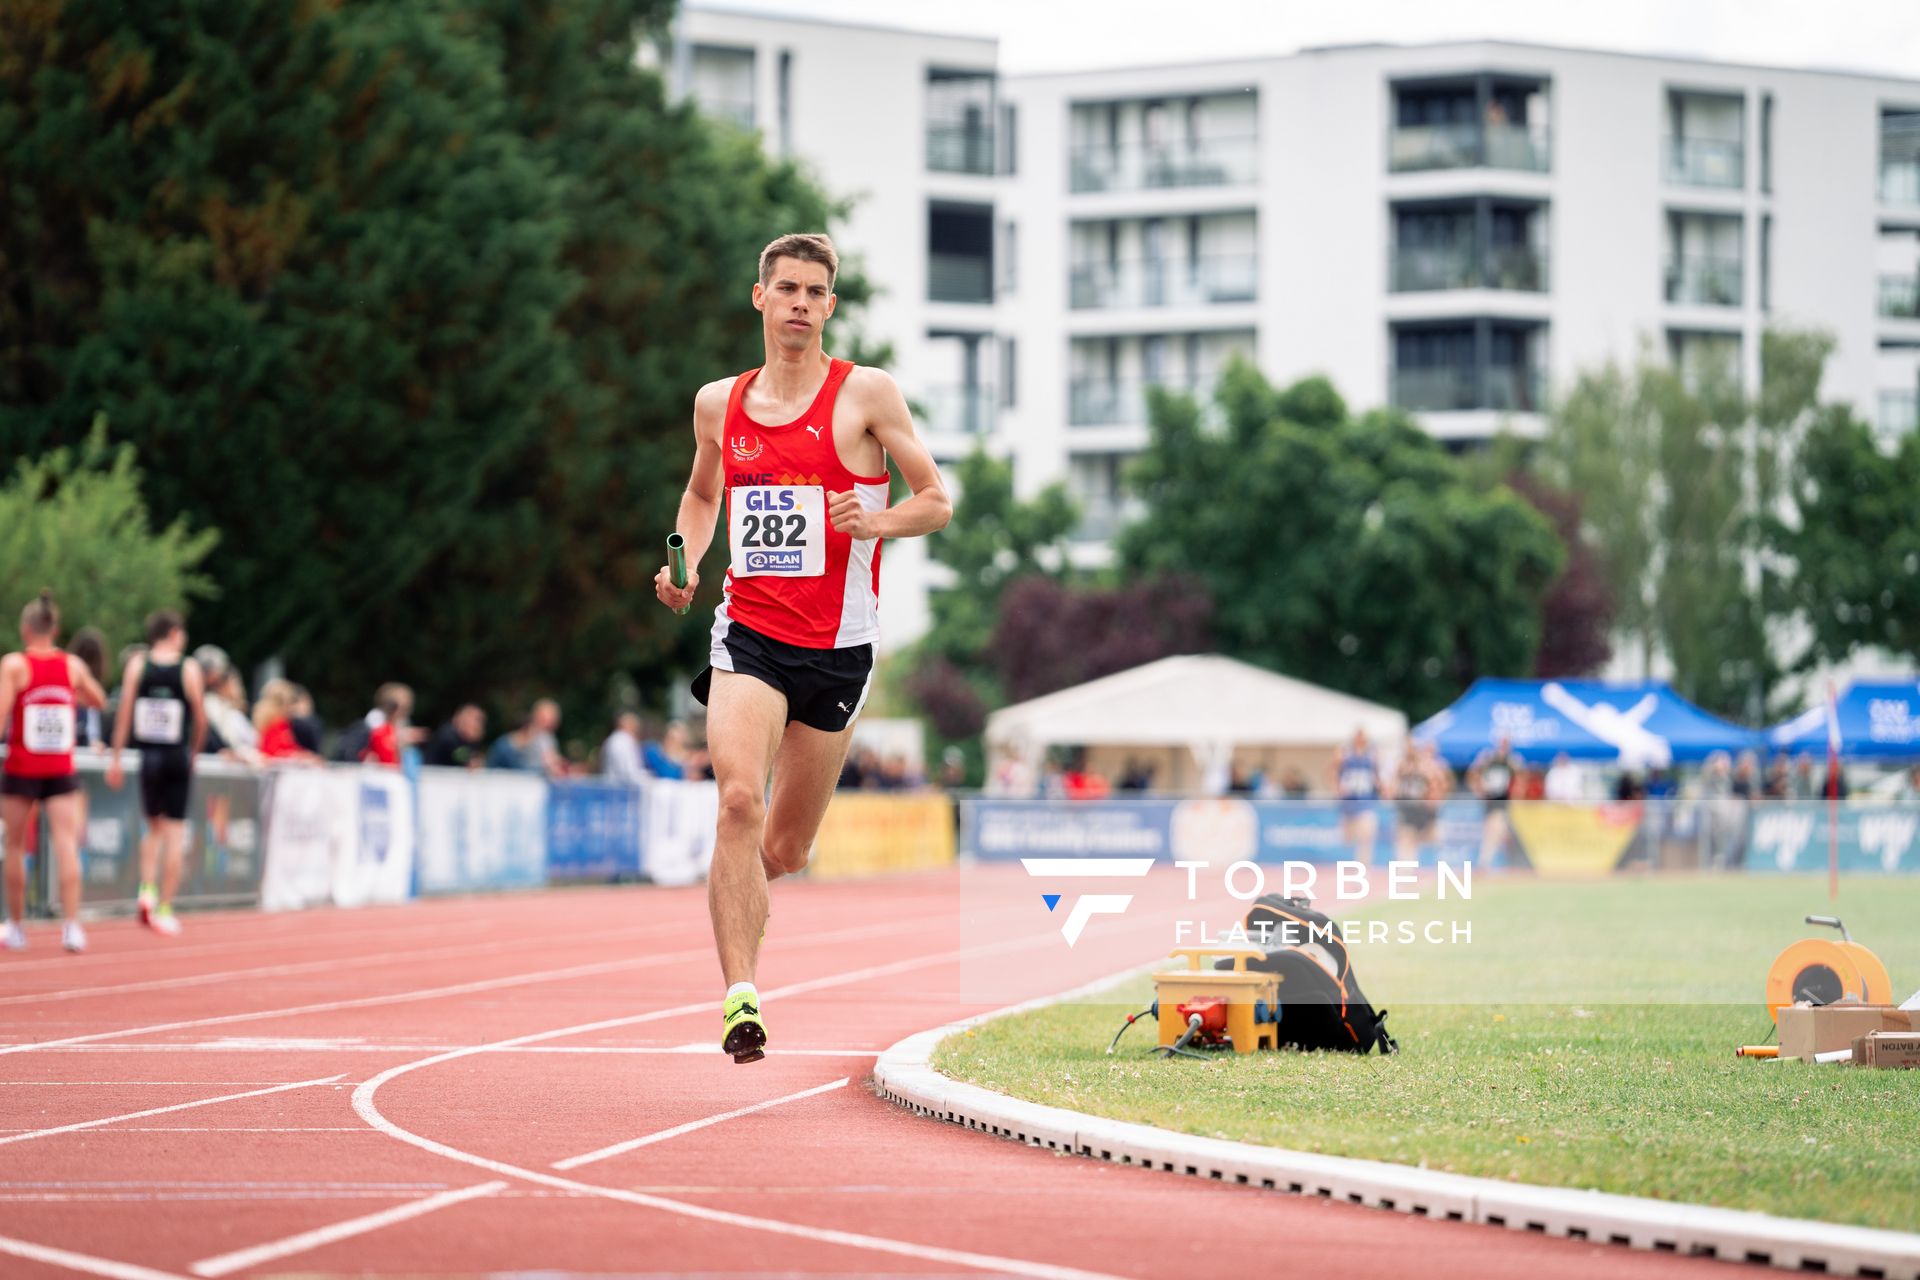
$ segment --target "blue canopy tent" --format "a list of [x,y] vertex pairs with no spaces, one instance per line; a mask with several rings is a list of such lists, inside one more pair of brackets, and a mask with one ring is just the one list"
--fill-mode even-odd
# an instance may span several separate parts
[[1515,680],[1479,679],[1453,705],[1414,728],[1412,738],[1433,744],[1446,763],[1461,768],[1505,736],[1516,753],[1531,762],[1546,763],[1563,752],[1574,760],[1617,763],[1634,769],[1700,761],[1715,751],[1735,752],[1763,747],[1762,735],[1715,717],[1678,696],[1665,682],[1614,683],[1589,680]]
[[[1841,756],[1848,759],[1897,760],[1920,758],[1920,681],[1853,682],[1835,701]],[[1797,755],[1803,751],[1823,756],[1828,748],[1828,704],[1823,700],[1808,711],[1769,730],[1766,736],[1771,749]]]

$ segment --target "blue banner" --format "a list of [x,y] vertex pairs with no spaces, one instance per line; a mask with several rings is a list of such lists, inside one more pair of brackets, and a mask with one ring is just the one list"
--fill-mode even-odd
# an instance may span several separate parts
[[549,882],[630,880],[640,876],[641,792],[637,787],[617,783],[570,781],[552,783],[548,806],[547,878]]
[[[1828,867],[1831,829],[1826,801],[1780,801],[1755,805],[1748,820],[1744,862],[1748,870],[1759,872],[1819,872]],[[1920,807],[1909,805],[1858,807],[1841,805],[1838,814],[1838,863],[1842,872],[1920,873]]]

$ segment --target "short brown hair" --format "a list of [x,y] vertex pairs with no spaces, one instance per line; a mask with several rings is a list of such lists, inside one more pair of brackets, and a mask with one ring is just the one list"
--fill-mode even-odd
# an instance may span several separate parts
[[59,627],[59,611],[51,588],[45,588],[22,609],[21,626],[27,633],[36,637],[50,637],[57,634]]
[[839,261],[831,240],[824,234],[796,233],[781,236],[770,243],[763,250],[759,260],[759,281],[763,286],[770,283],[775,262],[783,256],[822,265],[828,270],[830,291],[837,276]]
[[148,616],[145,623],[146,638],[150,644],[157,644],[164,640],[176,630],[185,626],[182,616],[179,612],[169,609],[161,609],[155,611]]

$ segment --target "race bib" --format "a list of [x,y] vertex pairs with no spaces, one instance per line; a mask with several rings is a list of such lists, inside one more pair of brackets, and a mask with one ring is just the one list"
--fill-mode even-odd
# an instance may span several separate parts
[[74,707],[70,704],[58,703],[40,703],[23,706],[23,739],[26,750],[38,754],[57,755],[70,753],[74,749],[76,735]]
[[827,523],[823,487],[818,485],[768,486],[736,486],[730,490],[729,523],[732,574],[737,577],[766,576],[803,577],[821,576],[825,572]]
[[134,727],[136,740],[145,743],[174,745],[182,742],[184,719],[184,704],[177,699],[139,698],[134,703]]
[[1342,794],[1350,798],[1363,798],[1373,796],[1375,789],[1375,778],[1370,770],[1359,768],[1349,768],[1342,771],[1340,778],[1340,789]]

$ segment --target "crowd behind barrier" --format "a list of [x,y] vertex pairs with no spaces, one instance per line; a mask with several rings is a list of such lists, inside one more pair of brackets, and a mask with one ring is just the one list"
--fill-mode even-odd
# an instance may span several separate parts
[[[1403,844],[1393,804],[1373,805],[1370,846],[1356,849],[1337,800],[1122,795],[1091,802],[935,792],[840,794],[827,812],[807,875],[835,879],[1031,857],[1089,856],[1325,863],[1363,856],[1529,869],[1545,877],[1600,875],[1617,870],[1803,872],[1825,870],[1831,846],[1844,873],[1920,873],[1920,805],[1909,796],[1873,801],[1744,800],[1718,795],[1597,803],[1515,801],[1505,807],[1504,833],[1489,854],[1485,803],[1458,794],[1442,803],[1424,839]],[[651,779],[636,784],[430,767],[413,775],[367,766],[261,769],[204,760],[194,775],[181,905],[189,907],[254,904],[270,910],[401,902],[413,896],[574,883],[647,882],[678,886],[702,880],[711,857],[717,794],[712,783]],[[94,910],[132,910],[137,885],[138,787],[107,788],[99,761],[79,764],[87,811],[82,850],[86,904]],[[34,857],[28,910],[44,915],[49,899],[47,859]]]

